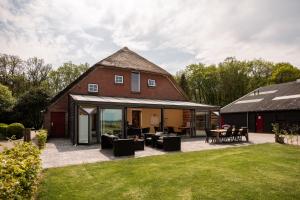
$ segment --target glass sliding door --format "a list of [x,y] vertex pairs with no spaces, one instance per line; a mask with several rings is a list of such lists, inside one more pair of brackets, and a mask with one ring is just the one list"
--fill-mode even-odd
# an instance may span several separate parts
[[78,143],[83,144],[93,143],[97,142],[96,137],[96,120],[97,108],[95,107],[89,107],[81,106],[79,107],[78,124]]
[[83,144],[88,144],[89,142],[89,117],[88,113],[84,112],[81,108],[79,111],[78,124],[78,143]]
[[122,137],[122,109],[101,109],[101,115],[100,119],[101,129],[101,134],[105,134],[114,135],[121,137]]

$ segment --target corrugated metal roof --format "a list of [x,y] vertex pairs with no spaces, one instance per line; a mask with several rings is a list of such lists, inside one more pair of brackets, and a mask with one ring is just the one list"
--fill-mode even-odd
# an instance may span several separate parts
[[[225,106],[221,109],[221,113],[228,113],[249,112],[269,111],[284,110],[300,110],[300,98],[298,98],[298,94],[300,94],[300,83],[296,81],[292,82],[284,83],[280,84],[276,84],[259,88],[253,91],[231,103]],[[258,101],[254,99],[263,99]],[[239,102],[245,102],[243,103],[237,103]]]
[[185,101],[179,101],[163,100],[147,99],[135,98],[113,97],[100,96],[82,95],[69,95],[73,98],[72,99],[78,102],[89,103],[103,104],[116,105],[127,105],[134,106],[163,107],[177,107],[189,109],[190,108],[201,108],[209,110],[216,110],[220,107],[208,105]]

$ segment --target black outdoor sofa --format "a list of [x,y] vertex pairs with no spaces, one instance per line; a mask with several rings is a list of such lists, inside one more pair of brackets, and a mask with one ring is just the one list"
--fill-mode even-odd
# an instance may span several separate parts
[[132,139],[120,139],[117,137],[113,135],[103,134],[101,137],[101,148],[104,149],[113,149],[113,152],[114,156],[130,156],[135,155],[135,147],[134,140]]
[[148,134],[150,135],[145,134],[145,144],[154,147],[163,149],[165,151],[180,151],[181,149],[181,137],[179,136],[175,136],[167,134],[158,135]]

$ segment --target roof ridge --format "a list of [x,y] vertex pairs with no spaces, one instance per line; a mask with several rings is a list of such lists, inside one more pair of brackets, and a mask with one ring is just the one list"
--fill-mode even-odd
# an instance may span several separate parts
[[99,61],[95,64],[93,65],[103,64],[100,62],[104,62],[103,61],[112,57],[118,54],[118,52],[119,54],[121,50],[122,52],[122,49],[126,48],[129,49],[126,47],[123,48],[118,50],[112,54]]
[[[124,52],[128,53],[145,62],[145,64],[150,66],[150,67],[154,68],[152,71],[153,72],[159,73],[171,76],[171,74],[166,71],[166,70],[154,63],[142,56],[135,52],[131,50],[127,47],[125,46],[109,56],[103,59],[96,63],[96,65],[104,65],[108,66],[110,65],[104,62],[112,63],[108,60]],[[145,70],[143,71],[150,71],[152,70],[143,69]],[[115,64],[112,64],[112,66],[115,66]]]
[[144,60],[158,68],[159,68],[164,71],[168,74],[169,74],[166,70],[154,63],[142,56],[135,52],[131,50],[127,47],[124,47],[120,50],[124,50],[124,49],[133,54]]

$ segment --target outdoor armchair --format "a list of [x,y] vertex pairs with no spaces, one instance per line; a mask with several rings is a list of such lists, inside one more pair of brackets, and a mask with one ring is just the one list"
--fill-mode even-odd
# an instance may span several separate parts
[[113,141],[113,152],[114,156],[130,156],[135,154],[134,147],[134,143],[133,139],[118,139]]
[[181,149],[181,137],[177,136],[163,136],[162,139],[160,139],[156,141],[157,145],[157,147],[159,147],[163,149],[165,151],[180,151]]
[[117,139],[118,139],[118,137],[113,135],[103,134],[101,137],[101,149],[109,149],[113,148],[113,141]]

